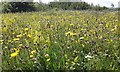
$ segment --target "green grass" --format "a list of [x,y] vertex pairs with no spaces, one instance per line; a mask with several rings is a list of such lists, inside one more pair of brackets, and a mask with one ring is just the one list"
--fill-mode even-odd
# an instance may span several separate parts
[[[120,40],[118,32],[118,16],[116,12],[97,12],[77,11],[72,11],[68,12],[61,11],[59,12],[41,12],[21,13],[15,13],[3,14],[2,23],[1,28],[2,26],[2,36],[3,34],[2,40],[0,40],[1,45],[2,43],[3,54],[2,58],[3,60],[2,62],[3,70],[9,70],[13,69],[18,70],[25,70],[38,69],[45,70],[43,69],[53,70],[51,69],[58,70],[72,70],[76,69],[93,70],[103,70],[101,69],[108,70],[120,70],[120,57],[119,40]],[[12,56],[10,55],[14,53],[18,54],[14,57],[10,57]]]

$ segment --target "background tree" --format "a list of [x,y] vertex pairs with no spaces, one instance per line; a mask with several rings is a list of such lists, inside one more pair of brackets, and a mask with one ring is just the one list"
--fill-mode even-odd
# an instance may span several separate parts
[[[7,12],[26,12],[37,11],[41,11],[56,10],[93,10],[100,11],[108,9],[108,8],[104,6],[105,7],[101,7],[99,4],[95,6],[92,4],[91,5],[87,3],[82,1],[80,2],[59,2],[56,0],[54,1],[56,2],[51,2],[47,4],[42,3],[41,0],[39,0],[38,4],[36,1],[36,3],[32,2],[34,0],[18,0],[22,2],[2,2],[2,7],[0,7],[4,13]],[[29,1],[31,2],[28,2]]]
[[2,2],[2,7],[3,5],[2,10],[2,12],[5,12],[3,13],[8,12],[26,12],[35,11],[35,7],[33,2],[32,1],[32,0],[30,1],[32,2],[27,2],[27,0],[23,0],[23,3],[22,0],[20,1],[22,2]]
[[114,8],[114,4],[112,2],[111,7]]

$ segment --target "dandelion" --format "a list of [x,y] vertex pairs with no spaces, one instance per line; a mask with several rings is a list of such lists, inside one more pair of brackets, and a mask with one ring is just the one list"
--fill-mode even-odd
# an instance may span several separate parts
[[30,58],[33,58],[33,55],[30,55]]
[[18,54],[18,52],[15,52],[11,54],[11,58],[16,57]]
[[72,65],[74,66],[75,64],[76,63],[72,61]]
[[19,52],[20,50],[21,49],[17,49],[16,52]]
[[66,36],[70,34],[70,30],[69,32],[65,33]]
[[15,38],[12,40],[16,41],[21,40],[19,38]]
[[35,56],[32,54],[36,53],[36,50],[32,50],[34,51],[31,51],[30,58],[33,58]]
[[111,29],[111,31],[114,31],[116,29]]
[[17,35],[17,37],[22,37],[21,33],[20,35]]
[[99,35],[99,39],[102,39],[104,37],[100,36]]
[[28,36],[30,39],[32,37],[29,33]]
[[51,25],[51,29],[52,28],[55,26]]
[[70,24],[70,26],[74,26],[74,24]]
[[19,44],[19,46],[22,46],[22,44]]
[[108,28],[108,22],[105,27]]
[[15,34],[15,32],[11,33],[14,34]]
[[46,42],[48,42],[49,44],[50,40],[50,36],[49,38],[48,36]]
[[31,55],[32,54],[36,53],[36,50],[32,50],[34,51],[31,51]]
[[3,41],[5,40],[0,40],[0,44],[3,44]]
[[11,58],[16,57],[18,54],[20,50],[15,48],[14,47],[15,52],[11,54]]
[[70,31],[64,34],[67,36],[69,35],[72,36],[77,35],[77,34]]
[[3,42],[5,40],[0,40],[0,42]]
[[28,31],[28,28],[25,28],[25,31]]
[[16,47],[15,49],[14,47],[13,50],[17,51]]
[[76,33],[72,33],[71,31],[70,36],[78,35]]

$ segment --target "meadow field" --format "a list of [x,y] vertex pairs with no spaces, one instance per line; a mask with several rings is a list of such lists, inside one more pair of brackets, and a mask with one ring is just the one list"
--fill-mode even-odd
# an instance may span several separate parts
[[2,44],[2,49],[3,53],[2,58],[2,69],[5,70],[38,70],[36,69],[43,70],[75,70],[73,69],[80,70],[120,70],[120,43],[119,45],[120,36],[118,28],[118,13],[116,12],[105,12],[83,11],[50,11],[48,12],[33,12],[15,13],[1,14],[2,16],[2,20],[1,18],[2,23],[1,26],[0,31],[2,31],[2,38],[0,41],[1,46]]

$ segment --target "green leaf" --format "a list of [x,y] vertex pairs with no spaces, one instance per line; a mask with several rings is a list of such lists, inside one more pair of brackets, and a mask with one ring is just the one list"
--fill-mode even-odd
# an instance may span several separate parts
[[75,57],[74,62],[77,62],[78,61],[78,57],[79,56]]

